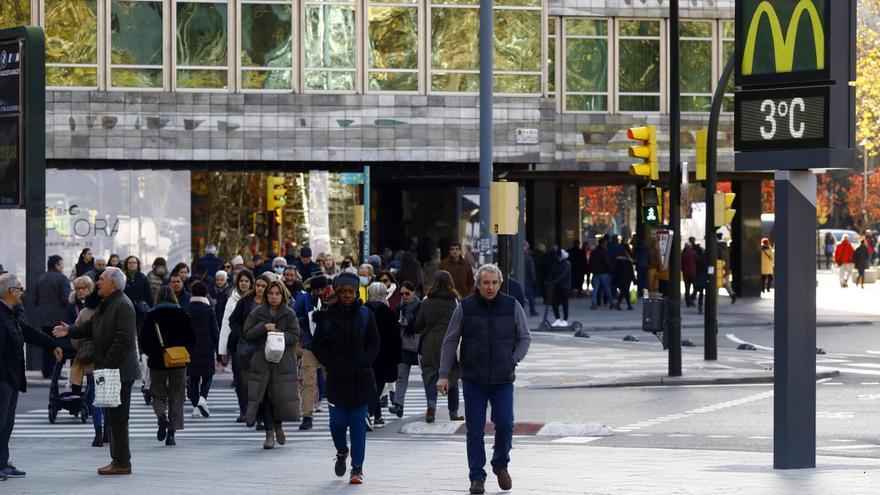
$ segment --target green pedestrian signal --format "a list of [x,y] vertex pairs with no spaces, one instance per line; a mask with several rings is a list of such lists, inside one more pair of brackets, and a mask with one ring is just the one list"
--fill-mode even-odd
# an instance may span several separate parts
[[642,218],[644,222],[649,225],[658,225],[660,222],[660,214],[658,206],[642,206]]

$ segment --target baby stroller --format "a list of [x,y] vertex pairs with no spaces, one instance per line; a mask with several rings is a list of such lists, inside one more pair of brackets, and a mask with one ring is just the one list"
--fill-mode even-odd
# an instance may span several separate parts
[[51,379],[50,388],[50,394],[48,408],[48,414],[49,422],[54,424],[60,411],[65,410],[75,417],[79,417],[82,423],[86,423],[89,416],[89,408],[85,398],[88,393],[88,385],[84,384],[80,393],[67,392],[59,393],[59,382],[64,363],[74,358],[76,353],[73,349],[62,346],[63,352],[63,359],[59,362],[57,362]]

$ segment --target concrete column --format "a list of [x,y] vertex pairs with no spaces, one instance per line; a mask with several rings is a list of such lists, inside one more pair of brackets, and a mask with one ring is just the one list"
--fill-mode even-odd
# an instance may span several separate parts
[[735,292],[741,297],[760,297],[761,283],[760,241],[761,237],[761,181],[734,181],[732,190],[736,195],[733,206],[736,211],[732,226],[731,263],[733,274],[732,284]]
[[567,187],[563,186],[560,190],[561,201],[559,210],[557,214],[560,219],[559,243],[562,249],[568,249],[572,244],[575,239],[579,239],[580,223],[579,200],[579,191],[577,187]]
[[534,215],[527,220],[532,223],[534,240],[535,245],[539,242],[544,242],[548,249],[557,241],[556,218],[556,188],[553,180],[535,180],[533,187],[533,195],[534,199],[531,210]]

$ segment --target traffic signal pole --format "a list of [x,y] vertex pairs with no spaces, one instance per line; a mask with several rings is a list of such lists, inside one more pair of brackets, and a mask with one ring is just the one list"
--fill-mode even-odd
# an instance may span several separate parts
[[479,40],[480,44],[479,53],[479,136],[480,140],[479,157],[479,192],[480,206],[479,210],[480,226],[480,245],[477,249],[479,253],[480,263],[492,263],[490,200],[490,188],[493,177],[493,67],[494,31],[493,0],[480,0],[479,8],[480,14]]
[[726,64],[720,79],[717,84],[711,107],[706,146],[706,177],[705,186],[706,206],[705,233],[706,253],[708,269],[707,293],[705,297],[704,318],[704,360],[717,360],[717,290],[716,262],[718,255],[718,248],[715,236],[714,215],[714,194],[717,189],[717,138],[720,114],[723,102],[725,90],[734,68],[734,56],[732,53]]
[[670,0],[670,52],[669,89],[670,135],[670,167],[669,172],[670,194],[670,206],[669,221],[672,234],[669,262],[668,307],[666,331],[668,332],[669,355],[668,360],[668,373],[670,377],[682,376],[680,297],[681,299],[681,267],[680,244],[681,234],[680,207],[681,185],[680,158],[680,84],[679,75],[680,71],[679,54],[679,0]]

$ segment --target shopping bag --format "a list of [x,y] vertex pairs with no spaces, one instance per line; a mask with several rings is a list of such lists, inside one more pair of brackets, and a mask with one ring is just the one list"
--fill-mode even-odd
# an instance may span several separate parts
[[629,302],[634,305],[637,301],[638,297],[638,290],[634,288],[630,290],[629,295]]
[[283,332],[268,332],[265,347],[265,355],[267,362],[276,363],[280,362],[285,348],[285,340]]
[[121,404],[120,391],[121,393],[121,382],[119,369],[97,369],[94,371],[95,393],[94,407],[115,408]]

